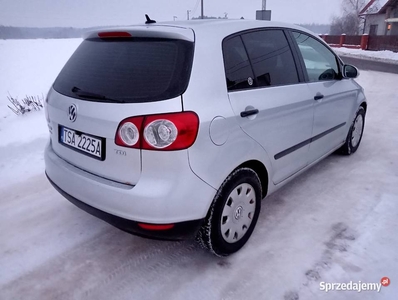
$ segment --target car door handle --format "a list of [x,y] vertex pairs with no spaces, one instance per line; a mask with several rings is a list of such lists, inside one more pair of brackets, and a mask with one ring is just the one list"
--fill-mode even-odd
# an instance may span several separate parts
[[314,100],[320,100],[324,98],[324,95],[320,94],[318,94],[314,96]]
[[259,110],[257,109],[252,109],[250,110],[242,111],[240,114],[240,115],[242,118],[247,117],[253,115],[255,115],[259,113]]

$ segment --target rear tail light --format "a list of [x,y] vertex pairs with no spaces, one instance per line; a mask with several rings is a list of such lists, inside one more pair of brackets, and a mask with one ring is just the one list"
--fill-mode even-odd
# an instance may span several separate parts
[[120,146],[148,150],[179,150],[188,148],[195,142],[199,126],[199,117],[193,112],[182,112],[180,113],[174,113],[154,115],[143,116],[127,118],[120,123],[116,132],[115,143]]
[[178,131],[174,123],[164,119],[162,120],[157,120],[152,122],[145,127],[144,132],[144,137],[146,142],[151,146],[155,148],[160,149],[165,148],[169,146],[177,139]]
[[115,141],[116,144],[121,146],[128,147],[132,147],[139,148],[140,131],[144,117],[133,117],[135,118],[130,118],[126,119],[120,123],[116,134]]
[[138,129],[136,125],[130,122],[127,122],[123,124],[120,129],[120,137],[123,142],[124,143],[129,146],[134,146],[138,141],[139,137],[139,133]]

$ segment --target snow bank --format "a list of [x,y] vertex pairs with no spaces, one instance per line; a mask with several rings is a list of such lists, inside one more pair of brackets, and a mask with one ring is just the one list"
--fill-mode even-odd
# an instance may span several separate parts
[[351,57],[364,59],[373,60],[391,63],[396,64],[398,64],[398,53],[386,50],[382,51],[373,51],[357,49],[343,48],[334,48],[334,50],[337,54]]

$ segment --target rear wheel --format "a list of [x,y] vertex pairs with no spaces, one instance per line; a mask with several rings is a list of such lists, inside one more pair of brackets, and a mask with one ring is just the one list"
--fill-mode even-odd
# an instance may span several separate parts
[[219,256],[227,256],[237,251],[245,245],[252,233],[257,222],[261,206],[261,183],[256,173],[252,170],[248,168],[241,168],[234,171],[223,183],[214,199],[207,216],[204,224],[198,234],[197,239],[202,246]]
[[347,136],[345,144],[340,148],[340,152],[343,154],[348,155],[352,154],[356,152],[360,144],[363,134],[364,127],[365,121],[365,111],[363,107],[361,106],[358,110],[354,121],[351,127]]

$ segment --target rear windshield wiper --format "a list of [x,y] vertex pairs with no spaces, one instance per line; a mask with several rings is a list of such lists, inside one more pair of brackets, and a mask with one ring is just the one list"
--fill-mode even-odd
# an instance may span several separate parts
[[82,98],[91,99],[103,100],[108,101],[116,102],[121,103],[125,103],[127,102],[123,100],[110,98],[104,95],[99,94],[90,92],[89,91],[85,91],[77,87],[73,87],[71,91],[78,96]]

